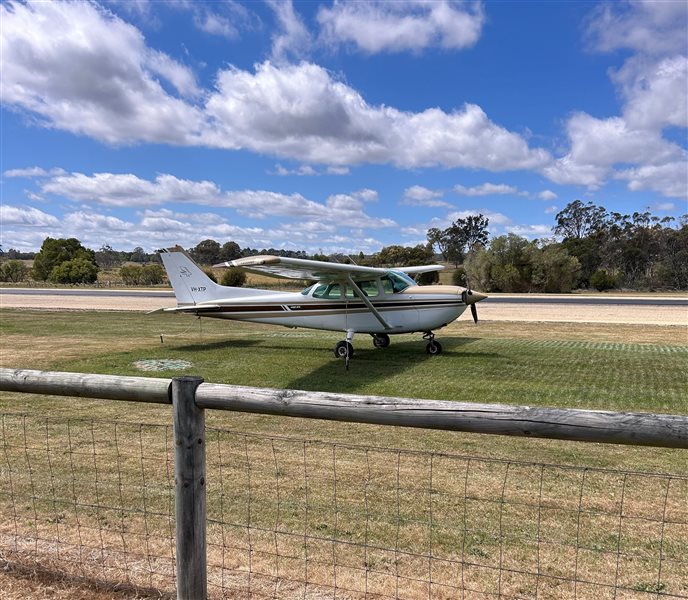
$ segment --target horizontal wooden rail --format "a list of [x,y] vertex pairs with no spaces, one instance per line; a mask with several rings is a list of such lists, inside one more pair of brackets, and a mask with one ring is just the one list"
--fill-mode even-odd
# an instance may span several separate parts
[[[196,405],[201,408],[362,423],[566,440],[688,449],[688,416],[646,413],[621,413],[605,411],[548,408],[369,396],[261,388],[202,383],[196,391]],[[171,380],[136,377],[127,377],[5,369],[0,369],[0,390],[97,398],[169,403],[168,388]]]

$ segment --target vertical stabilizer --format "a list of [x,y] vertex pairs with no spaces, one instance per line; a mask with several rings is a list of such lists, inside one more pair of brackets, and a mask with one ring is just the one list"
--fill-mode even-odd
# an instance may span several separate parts
[[194,304],[216,300],[230,295],[225,291],[233,289],[220,286],[211,280],[181,249],[175,248],[160,254],[162,260],[179,305]]

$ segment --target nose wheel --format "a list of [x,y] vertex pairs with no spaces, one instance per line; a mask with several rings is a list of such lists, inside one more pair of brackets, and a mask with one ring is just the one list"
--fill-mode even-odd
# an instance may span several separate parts
[[442,350],[442,346],[439,342],[435,341],[435,334],[432,332],[426,332],[423,337],[423,339],[429,340],[426,346],[426,350],[427,354],[432,356],[441,354]]

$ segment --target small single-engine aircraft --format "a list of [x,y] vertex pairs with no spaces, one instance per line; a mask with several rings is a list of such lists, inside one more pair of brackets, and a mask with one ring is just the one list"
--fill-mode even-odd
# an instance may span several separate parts
[[269,290],[221,286],[212,281],[186,254],[179,246],[160,253],[178,303],[177,307],[160,309],[152,312],[179,312],[208,317],[345,332],[346,340],[339,341],[334,350],[335,357],[349,359],[355,354],[352,342],[355,333],[371,334],[375,348],[389,347],[391,334],[422,332],[428,342],[426,348],[429,355],[441,354],[442,349],[433,332],[455,320],[470,306],[473,318],[477,324],[476,303],[487,296],[462,287],[443,285],[418,286],[410,275],[441,270],[444,266],[434,265],[388,269],[264,255],[242,258],[218,264],[213,267],[236,267],[249,272],[277,277],[316,281],[300,292],[281,292]]

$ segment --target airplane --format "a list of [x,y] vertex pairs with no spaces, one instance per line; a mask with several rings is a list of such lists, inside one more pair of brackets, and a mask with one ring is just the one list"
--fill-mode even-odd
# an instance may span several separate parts
[[442,265],[384,268],[362,266],[266,255],[247,257],[216,264],[214,268],[235,267],[248,272],[276,277],[315,281],[300,292],[284,292],[261,289],[222,286],[212,281],[180,246],[162,251],[160,255],[178,302],[178,307],[157,309],[151,312],[175,312],[207,317],[344,332],[347,338],[337,343],[334,349],[335,357],[348,360],[354,356],[353,337],[358,333],[371,335],[375,348],[387,348],[390,344],[390,335],[419,332],[427,342],[426,351],[430,356],[442,353],[442,346],[435,338],[434,330],[442,328],[456,319],[470,306],[474,322],[478,322],[476,303],[488,297],[464,287],[445,285],[417,285],[411,275],[442,270]]

